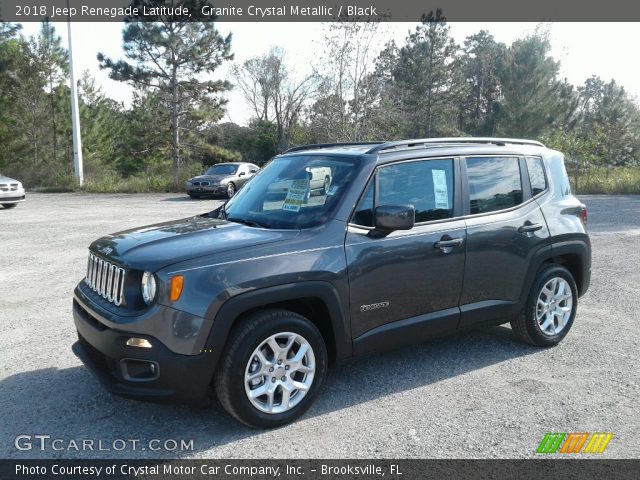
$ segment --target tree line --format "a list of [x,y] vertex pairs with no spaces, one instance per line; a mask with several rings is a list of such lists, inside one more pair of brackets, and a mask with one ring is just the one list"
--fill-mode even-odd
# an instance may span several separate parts
[[[400,45],[392,41],[380,48],[377,41],[386,25],[372,22],[337,22],[326,25],[322,51],[308,74],[296,71],[281,46],[231,67],[229,78],[220,78],[219,67],[233,60],[231,35],[222,36],[213,22],[181,22],[158,18],[156,22],[126,22],[123,29],[123,58],[112,59],[98,52],[96,62],[114,79],[133,86],[133,100],[127,107],[105,95],[86,71],[79,82],[83,151],[88,188],[148,190],[179,188],[185,179],[211,163],[240,160],[263,164],[274,155],[295,144],[448,136],[499,136],[537,139],[566,153],[574,185],[589,184],[592,175],[607,175],[617,167],[636,168],[640,163],[640,107],[620,84],[594,76],[577,86],[560,77],[560,63],[550,56],[549,34],[543,28],[506,45],[483,29],[457,45],[444,18],[439,13],[418,24]],[[45,21],[37,34],[26,39],[17,24],[0,24],[0,171],[21,178],[28,187],[73,188],[73,154],[67,82],[68,56],[54,27]],[[222,121],[226,106],[225,94],[233,88],[241,90],[252,116],[247,126]]]

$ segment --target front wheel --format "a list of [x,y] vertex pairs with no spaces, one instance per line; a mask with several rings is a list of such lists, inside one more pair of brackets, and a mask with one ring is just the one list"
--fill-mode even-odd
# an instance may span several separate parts
[[13,203],[11,204],[2,204],[2,208],[3,207],[6,209],[11,209],[16,207],[17,205],[17,203]]
[[522,341],[536,346],[549,347],[558,344],[568,333],[573,323],[576,313],[578,296],[575,281],[571,273],[565,268],[559,265],[549,265],[538,273],[524,309],[520,314],[511,320],[511,326],[516,336]]
[[324,382],[327,366],[327,353],[322,335],[310,321],[298,314],[284,310],[265,310],[252,314],[241,322],[231,334],[215,379],[215,390],[224,409],[240,421],[252,427],[271,428],[290,423],[299,417],[310,407]]
[[231,198],[234,196],[236,189],[234,183],[230,182],[227,186],[226,193],[227,198]]

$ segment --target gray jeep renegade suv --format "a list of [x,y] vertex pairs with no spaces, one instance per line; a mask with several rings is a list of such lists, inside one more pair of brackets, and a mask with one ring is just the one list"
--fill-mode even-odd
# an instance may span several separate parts
[[[276,157],[223,206],[207,214],[113,234],[95,241],[90,247],[87,276],[75,289],[73,312],[79,339],[73,349],[111,392],[134,398],[197,402],[213,387],[225,409],[241,422],[258,427],[273,427],[292,421],[307,410],[321,389],[329,363],[367,352],[378,351],[425,340],[479,324],[510,323],[517,339],[542,347],[554,346],[566,336],[575,318],[578,299],[589,287],[591,254],[584,206],[571,193],[562,154],[533,141],[489,138],[448,138],[365,144],[338,144],[297,147]],[[322,179],[322,187],[312,188],[314,179]]]

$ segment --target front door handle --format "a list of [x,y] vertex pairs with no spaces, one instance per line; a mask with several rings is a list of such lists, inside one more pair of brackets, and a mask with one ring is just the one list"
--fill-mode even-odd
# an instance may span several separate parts
[[464,239],[461,237],[456,238],[452,238],[446,235],[441,238],[441,240],[434,243],[434,248],[439,248],[445,253],[450,253],[454,247],[458,247],[462,245]]
[[518,232],[521,233],[532,233],[536,231],[540,230],[543,228],[542,224],[537,223],[533,224],[533,223],[528,222],[518,228]]

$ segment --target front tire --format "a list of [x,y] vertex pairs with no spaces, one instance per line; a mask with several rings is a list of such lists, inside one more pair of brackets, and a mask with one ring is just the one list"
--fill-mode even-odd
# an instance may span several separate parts
[[256,312],[247,317],[235,327],[230,336],[214,381],[216,393],[225,410],[242,423],[256,428],[273,428],[292,422],[301,416],[312,404],[319,392],[326,376],[327,364],[327,353],[323,337],[316,327],[304,317],[290,311],[273,309]]
[[517,338],[526,343],[542,347],[549,347],[557,345],[568,333],[573,323],[576,314],[578,297],[576,284],[572,275],[566,268],[555,264],[544,267],[537,275],[525,306],[521,313],[511,320],[511,326]]
[[13,203],[11,204],[2,204],[2,208],[3,207],[6,209],[11,209],[16,207],[17,205],[17,203]]
[[227,186],[226,193],[227,198],[229,198],[229,199],[233,197],[236,191],[236,188],[234,183],[230,182]]

